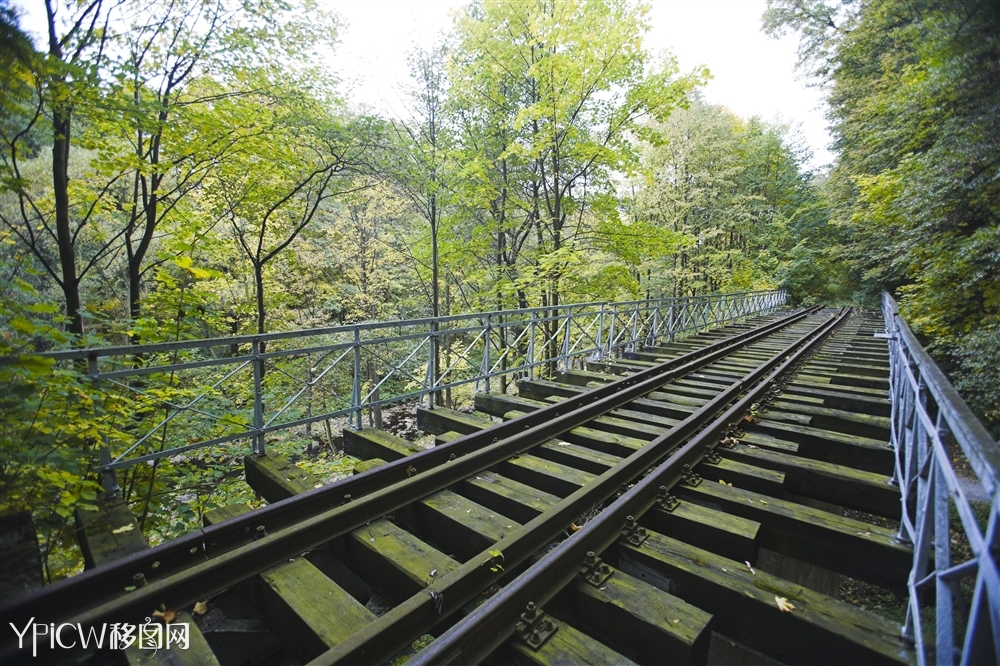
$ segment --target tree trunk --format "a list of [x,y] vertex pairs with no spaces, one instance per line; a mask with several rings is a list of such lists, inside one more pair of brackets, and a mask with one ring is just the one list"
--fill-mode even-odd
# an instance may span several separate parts
[[430,224],[431,230],[432,256],[432,315],[437,318],[440,314],[439,307],[439,259],[437,217],[436,195],[431,195],[431,220]]
[[[127,271],[128,275],[129,303],[130,317],[135,321],[141,314],[141,275],[144,258],[151,244],[157,224],[158,204],[158,190],[160,178],[152,177],[152,186],[149,190],[144,178],[142,179],[144,224],[141,238],[138,245],[133,252],[129,252]],[[133,343],[139,343],[138,337],[133,337]],[[154,156],[158,156],[158,152],[154,152]]]
[[53,111],[53,149],[52,172],[58,249],[62,275],[61,285],[64,293],[66,313],[68,318],[67,329],[72,335],[83,335],[83,323],[81,315],[81,301],[79,291],[79,280],[77,276],[73,238],[69,218],[68,171],[70,146],[71,112],[64,106]]
[[[265,334],[266,318],[266,313],[264,301],[263,269],[263,265],[254,261],[254,273],[256,289],[257,325],[257,332],[261,335]],[[266,350],[266,341],[261,341],[259,345],[259,353],[264,353]],[[261,376],[263,377],[266,367],[266,362],[261,367]]]
[[[437,210],[436,194],[432,194],[430,198],[430,221],[432,249],[432,276],[431,295],[432,315],[435,319],[440,316],[439,275],[439,260],[438,237]],[[434,347],[432,376],[432,385],[436,384],[440,374],[440,349],[437,336],[431,338],[431,343]],[[443,405],[443,398],[440,392],[434,392],[434,403],[440,406]]]

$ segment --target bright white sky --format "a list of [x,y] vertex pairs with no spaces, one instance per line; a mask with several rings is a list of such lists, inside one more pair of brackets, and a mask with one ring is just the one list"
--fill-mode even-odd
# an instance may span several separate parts
[[[827,147],[830,141],[824,116],[825,106],[821,91],[809,86],[794,70],[797,39],[792,35],[776,41],[760,33],[760,18],[765,8],[765,0],[651,0],[653,9],[651,17],[652,28],[646,39],[647,47],[655,53],[668,48],[678,57],[682,71],[688,71],[700,64],[708,65],[714,77],[702,91],[707,101],[723,105],[744,118],[755,114],[767,120],[778,120],[798,128],[814,155],[811,166],[820,168],[834,159]],[[452,13],[465,2],[461,0],[319,0],[335,8],[347,22],[333,64],[351,90],[349,97],[355,105],[365,105],[392,115],[400,115],[405,111],[400,90],[408,75],[404,56],[415,42],[427,44],[451,25]],[[33,32],[45,18],[40,0],[16,0],[12,3],[28,11],[23,26]]]

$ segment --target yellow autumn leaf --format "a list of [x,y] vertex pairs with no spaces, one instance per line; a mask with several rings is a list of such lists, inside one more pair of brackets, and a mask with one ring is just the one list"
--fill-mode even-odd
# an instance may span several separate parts
[[204,615],[208,609],[207,600],[203,600],[196,603],[193,608],[192,612],[197,615]]
[[776,604],[780,611],[785,612],[790,612],[795,609],[794,605],[788,602],[787,598],[775,596],[775,600]]
[[171,609],[167,609],[165,610],[157,610],[153,612],[153,617],[163,621],[164,624],[169,624],[174,621],[177,617],[177,612]]
[[135,528],[135,524],[133,522],[132,524],[128,524],[116,529],[112,530],[112,534],[120,534],[128,532]]

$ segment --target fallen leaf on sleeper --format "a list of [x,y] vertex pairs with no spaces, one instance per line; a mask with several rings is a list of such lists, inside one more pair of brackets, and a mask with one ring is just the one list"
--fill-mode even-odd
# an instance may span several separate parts
[[794,605],[788,602],[787,598],[775,596],[775,600],[776,604],[780,611],[785,612],[790,612],[795,609]]
[[164,624],[169,624],[174,621],[177,617],[177,613],[169,608],[165,610],[160,610],[154,611],[153,616],[156,618],[163,620]]
[[112,534],[120,534],[128,532],[135,528],[135,523],[131,524],[128,524],[116,529],[112,530]]
[[203,600],[205,601],[200,601],[195,604],[192,610],[193,613],[197,615],[204,615],[208,609],[207,600]]

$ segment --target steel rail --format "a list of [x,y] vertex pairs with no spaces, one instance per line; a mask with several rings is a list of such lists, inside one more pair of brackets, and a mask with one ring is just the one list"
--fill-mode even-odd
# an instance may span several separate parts
[[[411,660],[416,663],[446,663],[455,656],[467,657],[462,648],[469,632],[480,641],[501,643],[499,632],[510,617],[510,630],[527,601],[546,602],[549,596],[524,591],[525,585],[536,586],[542,581],[557,580],[560,588],[577,573],[587,550],[602,551],[615,539],[605,538],[611,529],[618,535],[626,515],[639,515],[652,504],[658,485],[672,485],[680,476],[683,464],[695,464],[700,458],[700,447],[717,440],[722,430],[770,388],[770,379],[780,374],[845,319],[847,311],[805,333],[670,429],[552,507],[401,604],[382,615],[355,634],[310,662],[310,666],[383,662],[452,613],[461,609],[491,584],[491,571],[482,564],[490,561],[492,550],[502,551],[505,568],[514,569],[534,555],[582,514],[610,499],[626,484],[638,478],[670,455],[670,460],[608,507],[539,562]],[[721,415],[717,414],[746,390],[748,395]],[[648,506],[640,507],[636,498],[648,499]],[[695,438],[678,450],[682,443],[694,434]]]
[[[173,609],[183,607],[389,513],[419,497],[425,497],[513,455],[548,440],[655,389],[678,376],[697,369],[808,317],[815,308],[788,316],[770,324],[727,338],[668,362],[631,375],[582,395],[355,476],[275,504],[63,581],[0,606],[0,615],[19,626],[34,617],[49,617],[51,621],[79,623],[85,626],[144,617],[163,604]],[[139,571],[146,576],[149,584],[124,596],[119,595]],[[0,646],[0,658],[16,656],[11,642]],[[252,541],[256,527],[263,525],[271,536]],[[343,503],[346,496],[355,501]]]

